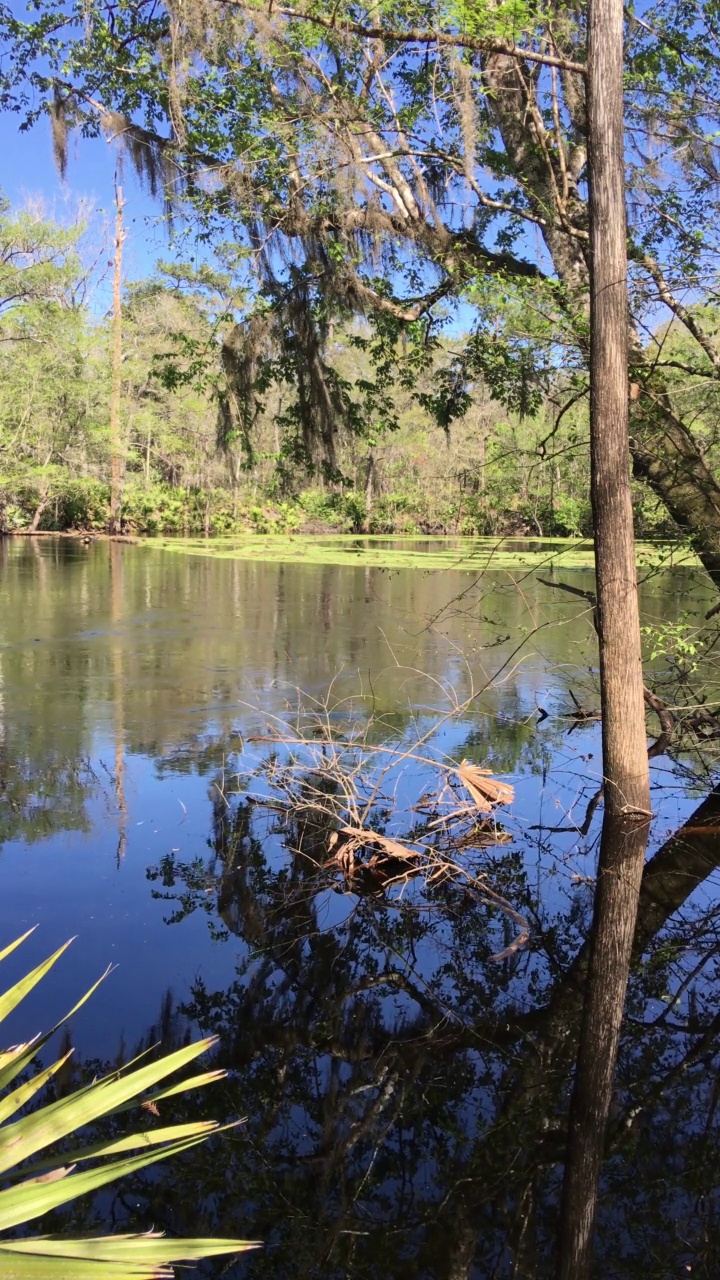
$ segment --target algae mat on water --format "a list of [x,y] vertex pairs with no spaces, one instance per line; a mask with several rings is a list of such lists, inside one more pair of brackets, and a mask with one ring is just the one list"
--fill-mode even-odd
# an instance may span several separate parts
[[[321,565],[351,565],[389,569],[458,570],[477,571],[547,569],[585,569],[593,567],[593,549],[590,540],[565,539],[475,538],[436,538],[353,535],[316,536],[310,535],[248,535],[240,537],[195,538],[165,537],[149,539],[143,545],[186,554],[218,558]],[[692,552],[666,544],[639,543],[637,549],[639,566],[655,567],[698,564]]]

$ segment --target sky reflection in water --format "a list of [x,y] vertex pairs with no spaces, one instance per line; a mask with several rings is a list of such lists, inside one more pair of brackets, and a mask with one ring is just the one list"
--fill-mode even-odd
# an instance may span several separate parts
[[[107,544],[18,540],[0,543],[0,932],[4,941],[38,922],[38,933],[4,965],[8,980],[76,933],[69,955],[8,1028],[16,1039],[38,1030],[111,962],[120,965],[72,1028],[84,1058],[110,1058],[148,1033],[167,991],[208,1029],[218,1029],[231,1078],[209,1113],[249,1114],[248,1127],[224,1141],[222,1171],[212,1151],[196,1157],[184,1176],[139,1193],[134,1212],[175,1230],[197,1232],[198,1204],[213,1210],[223,1231],[262,1236],[270,1246],[237,1275],[476,1276],[548,1275],[568,1059],[579,1004],[571,968],[586,928],[599,813],[586,839],[546,829],[581,819],[601,771],[597,722],[572,726],[570,690],[588,711],[598,706],[593,631],[587,607],[519,570],[488,574],[219,560]],[[605,1276],[716,1274],[709,1188],[716,1159],[712,1022],[717,883],[699,874],[688,891],[663,880],[676,911],[670,927],[648,932],[646,963],[631,992],[600,1241]],[[498,965],[488,958],[514,936],[506,915],[452,883],[396,885],[384,894],[349,895],[339,874],[308,862],[308,832],[246,797],[271,795],[265,775],[250,777],[271,747],[254,739],[293,721],[300,701],[309,715],[327,703],[338,731],[372,714],[381,722],[369,741],[411,743],[455,703],[466,704],[423,749],[440,759],[481,763],[514,783],[517,798],[503,821],[513,841],[459,854],[531,923],[531,944]],[[643,591],[644,618],[671,621],[708,603],[694,571],[676,568],[653,579]],[[654,763],[654,853],[699,803],[671,760]],[[387,780],[388,801],[375,810],[388,836],[408,837],[418,794],[433,783],[432,772],[410,762]],[[564,569],[561,577],[588,590],[589,573]]]

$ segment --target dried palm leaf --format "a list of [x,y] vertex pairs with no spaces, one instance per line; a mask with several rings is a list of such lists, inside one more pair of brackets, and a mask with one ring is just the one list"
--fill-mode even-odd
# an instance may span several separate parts
[[477,808],[482,812],[491,812],[493,805],[510,803],[514,797],[514,789],[511,785],[492,778],[488,771],[463,760],[457,770],[457,775],[464,787],[471,796]]
[[410,849],[393,839],[380,835],[373,831],[362,828],[343,826],[339,833],[348,837],[348,842],[353,848],[372,847],[377,850],[377,846],[390,857],[416,861],[419,856],[417,851]]

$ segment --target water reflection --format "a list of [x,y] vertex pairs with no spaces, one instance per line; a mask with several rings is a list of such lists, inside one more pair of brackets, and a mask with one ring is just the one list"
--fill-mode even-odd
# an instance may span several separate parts
[[[581,885],[551,909],[518,847],[492,849],[493,882],[534,921],[533,947],[491,962],[506,923],[495,907],[469,897],[460,882],[429,883],[423,893],[338,895],[336,881],[318,862],[318,833],[289,828],[272,842],[253,805],[242,798],[230,805],[215,799],[211,856],[204,869],[168,863],[161,869],[166,895],[180,904],[176,922],[212,901],[213,926],[221,919],[242,944],[236,980],[223,989],[199,983],[186,1013],[221,1036],[220,1061],[232,1070],[225,1101],[226,1114],[248,1114],[246,1130],[222,1146],[223,1177],[218,1178],[217,1153],[202,1152],[178,1185],[151,1202],[173,1229],[197,1228],[192,1205],[213,1202],[213,1225],[265,1238],[268,1248],[232,1274],[302,1276],[550,1277],[565,1132],[569,1071],[575,1054],[587,954],[588,894]],[[603,1183],[597,1275],[717,1275],[717,1009],[717,904],[698,895],[720,862],[720,788],[648,862],[642,889],[632,986]]]
[[[600,776],[597,723],[562,718],[597,707],[592,626],[584,606],[521,574],[468,575],[205,560],[117,546],[20,541],[0,545],[0,867],[2,936],[41,919],[38,957],[72,932],[81,936],[61,980],[77,990],[114,958],[122,968],[74,1031],[85,1057],[114,1057],[122,1033],[130,1046],[144,1033],[169,987],[188,1020],[221,1035],[218,1057],[232,1072],[220,1095],[193,1104],[249,1123],[150,1187],[136,1184],[114,1206],[139,1224],[197,1234],[206,1229],[264,1238],[267,1250],[238,1264],[232,1275],[473,1278],[551,1276],[570,1070],[577,1034],[599,814],[583,836],[577,830]],[[604,1277],[718,1275],[717,1013],[720,792],[703,800],[689,756],[653,761],[655,824],[643,886],[633,975],[604,1178],[596,1273]],[[493,961],[516,937],[516,925],[496,903],[469,894],[462,878],[348,886],[327,858],[329,830],[297,814],[291,822],[258,801],[270,794],[251,773],[268,745],[251,743],[292,719],[299,691],[340,730],[348,713],[376,718],[368,743],[416,741],[435,715],[461,703],[462,711],[432,740],[439,759],[470,760],[512,778],[517,798],[505,825],[512,838],[462,855],[530,925],[531,944]],[[684,570],[648,582],[643,601],[645,617],[672,621],[709,603]],[[384,830],[397,836],[419,785],[407,772],[385,798]],[[174,1033],[166,1003],[162,1036]]]

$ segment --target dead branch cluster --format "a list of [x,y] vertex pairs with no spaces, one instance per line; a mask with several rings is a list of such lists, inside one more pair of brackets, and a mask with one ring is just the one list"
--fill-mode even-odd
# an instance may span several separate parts
[[341,881],[342,891],[359,895],[404,893],[412,882],[426,886],[454,885],[466,899],[498,908],[518,929],[510,945],[492,959],[500,960],[520,949],[529,940],[529,926],[521,914],[490,885],[487,867],[479,868],[468,854],[511,842],[512,837],[497,820],[496,810],[513,802],[514,788],[477,764],[430,758],[415,749],[370,741],[367,729],[340,735],[325,721],[292,735],[279,729],[251,741],[273,746],[258,768],[270,792],[254,799],[280,813],[283,830],[293,856],[309,859],[321,872]]

